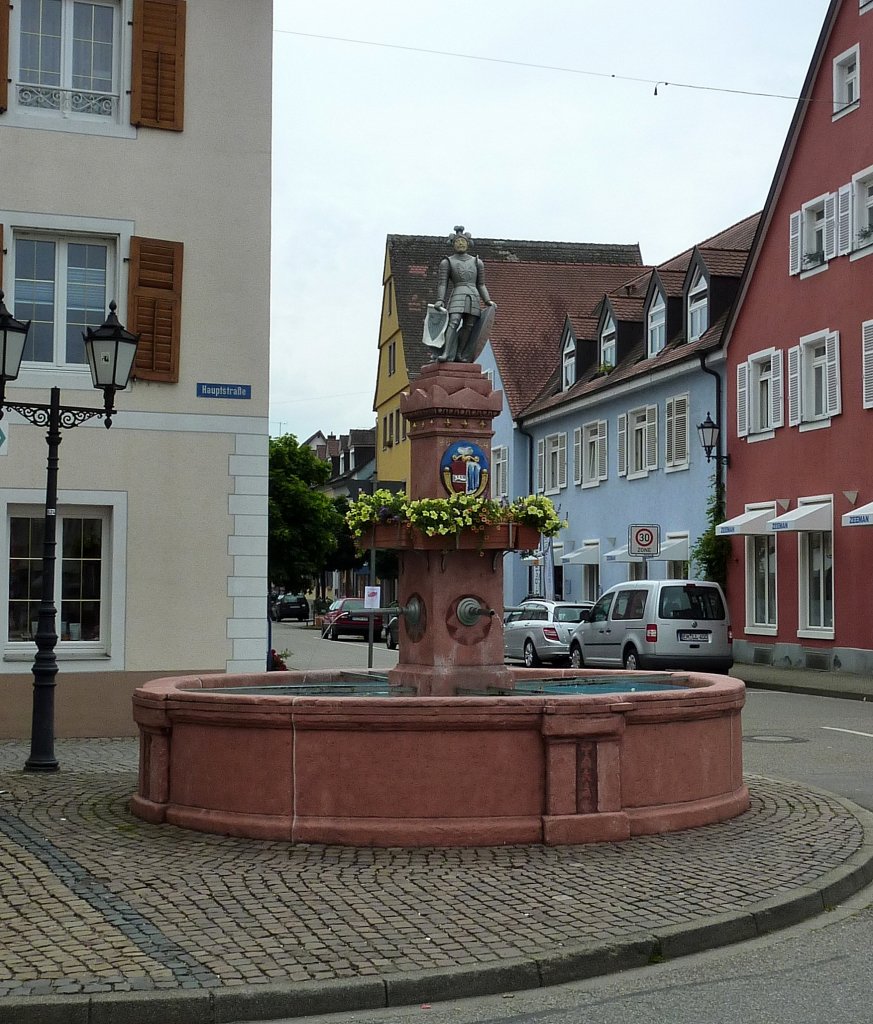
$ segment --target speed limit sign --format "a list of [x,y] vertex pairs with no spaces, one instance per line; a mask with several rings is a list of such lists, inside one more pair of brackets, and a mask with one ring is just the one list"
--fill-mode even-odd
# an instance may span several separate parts
[[656,557],[660,552],[660,525],[642,524],[637,524],[629,526],[628,535],[628,555],[640,557]]

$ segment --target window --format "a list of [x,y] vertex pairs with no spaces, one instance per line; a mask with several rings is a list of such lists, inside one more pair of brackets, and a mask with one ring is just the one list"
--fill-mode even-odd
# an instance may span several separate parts
[[400,443],[401,438],[400,425],[400,412],[398,408],[394,414],[394,425],[393,436],[395,443]]
[[772,430],[783,425],[783,355],[781,350],[769,349],[753,354],[748,361],[737,365],[737,436],[771,435]]
[[616,343],[617,335],[615,322],[610,314],[608,315],[601,334],[600,343],[600,366],[601,370],[610,369],[614,367],[616,363],[616,359],[617,347]]
[[698,340],[705,332],[708,326],[708,286],[706,278],[702,270],[698,269],[694,275],[691,287],[688,292],[687,307],[688,341],[692,342]]
[[689,465],[689,432],[688,395],[682,395],[667,399],[665,413],[665,467],[667,471],[687,469]]
[[859,52],[857,45],[834,58],[833,64],[833,112],[835,117],[839,117],[857,107],[860,97]]
[[497,446],[492,449],[492,462],[493,472],[492,495],[495,499],[508,498],[508,448],[504,446]]
[[32,322],[24,354],[24,361],[52,365],[86,364],[82,333],[87,326],[98,327],[105,319],[109,296],[115,294],[115,246],[114,241],[83,236],[45,236],[35,233],[16,232],[13,237],[14,253],[14,305],[16,318]]
[[799,533],[801,634],[818,631],[833,632],[833,579],[832,531],[814,531]]
[[184,108],[184,47],[186,8],[183,0],[19,0],[14,4],[0,4],[0,39],[9,41],[8,50],[0,56],[0,111],[5,110],[4,121],[18,126],[134,137],[134,126],[182,131]]
[[387,367],[388,376],[394,375],[396,371],[396,342],[393,341],[388,343],[387,360]]
[[389,422],[394,422],[387,416],[383,416],[382,425],[382,448],[384,449],[391,446],[391,440],[389,430]]
[[607,421],[593,421],[574,431],[574,482],[583,487],[592,487],[607,479],[608,473]]
[[491,369],[485,369],[482,371],[492,388],[494,384],[494,371]]
[[804,271],[817,270],[837,255],[837,213],[839,197],[837,193],[827,193],[804,204],[801,210],[790,215],[789,234],[789,273],[798,274]]
[[[54,603],[57,610],[58,658],[73,653],[105,657],[109,650],[109,635],[112,612],[110,596],[111,584],[111,513],[109,509],[94,507],[59,505],[57,521],[57,554],[55,576]],[[6,631],[6,656],[31,657],[42,595],[42,564],[44,529],[44,509],[35,506],[9,505],[6,526],[8,557]]]
[[648,406],[620,415],[618,419],[618,475],[631,478],[647,476],[649,472],[658,469],[658,435],[657,406]]
[[600,569],[599,564],[587,564],[583,566],[582,591],[582,600],[592,601],[596,600],[600,591]]
[[747,628],[760,632],[775,632],[776,624],[776,537],[772,534],[748,536],[746,540],[746,606]]
[[839,332],[823,331],[800,339],[800,344],[788,349],[788,395],[789,425],[796,426],[804,423],[825,422],[841,412],[841,398],[839,344]]
[[647,321],[648,355],[653,356],[663,350],[666,342],[666,305],[662,294],[659,290],[655,294],[649,309]]
[[555,493],[566,486],[567,452],[566,453],[567,437],[566,433],[550,435],[537,441],[537,491],[548,493]]
[[562,360],[562,390],[568,390],[576,382],[576,344],[572,336],[568,336],[563,347]]

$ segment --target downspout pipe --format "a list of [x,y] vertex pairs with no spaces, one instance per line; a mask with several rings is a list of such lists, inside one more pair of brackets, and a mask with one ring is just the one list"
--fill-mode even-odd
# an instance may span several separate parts
[[719,428],[716,449],[714,457],[716,462],[715,473],[717,491],[721,491],[723,484],[723,470],[724,460],[722,456],[722,446],[724,434],[724,429],[722,411],[722,382],[720,374],[709,367],[706,362],[706,353],[700,352],[699,358],[702,371],[715,378],[715,404],[717,412],[717,421]]

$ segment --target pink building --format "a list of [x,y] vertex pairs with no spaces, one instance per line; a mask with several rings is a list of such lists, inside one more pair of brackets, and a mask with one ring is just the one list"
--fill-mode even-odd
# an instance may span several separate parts
[[873,424],[873,257],[873,192],[873,0],[833,0],[828,11],[770,192],[727,337],[725,437],[730,460],[727,488],[728,519],[716,531],[732,538],[728,582],[737,660],[863,672],[873,671],[873,579],[871,573],[873,511],[873,456],[869,441]]

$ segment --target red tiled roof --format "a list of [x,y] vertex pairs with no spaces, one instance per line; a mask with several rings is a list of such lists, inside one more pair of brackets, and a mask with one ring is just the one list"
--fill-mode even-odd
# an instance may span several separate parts
[[748,257],[748,250],[731,250],[706,247],[700,247],[700,254],[710,274],[716,276],[741,277]]

